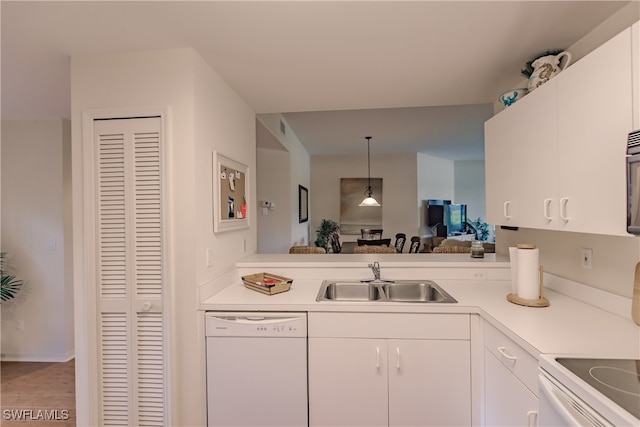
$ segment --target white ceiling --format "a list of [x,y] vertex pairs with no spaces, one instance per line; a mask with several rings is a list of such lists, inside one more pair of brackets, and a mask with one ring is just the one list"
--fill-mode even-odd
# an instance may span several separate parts
[[[487,107],[501,93],[522,81],[518,71],[532,56],[546,50],[568,47],[630,1],[180,1],[76,1],[1,1],[1,111],[3,119],[70,117],[70,56],[150,49],[193,47],[257,113],[293,113],[284,116],[311,154],[360,152],[362,137],[371,133],[376,151],[429,151],[438,152],[455,140],[463,148],[449,157],[464,158],[481,149],[482,130],[474,126],[488,118]],[[372,110],[372,117],[360,112],[339,113],[335,110]],[[416,120],[410,123],[399,113],[407,113]],[[407,107],[444,107],[448,108],[419,108],[412,113]],[[307,112],[335,111],[314,115]]]

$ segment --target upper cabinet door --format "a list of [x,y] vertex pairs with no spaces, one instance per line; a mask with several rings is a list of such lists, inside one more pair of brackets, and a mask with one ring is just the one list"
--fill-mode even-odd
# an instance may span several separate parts
[[517,197],[519,208],[519,226],[530,228],[555,228],[558,220],[556,211],[555,200],[557,193],[557,95],[556,80],[552,79],[521,100],[521,105],[516,104],[519,120],[518,124],[519,134],[517,142],[518,150],[518,155],[515,160],[518,189]]
[[560,230],[615,235],[626,235],[626,139],[633,126],[632,89],[631,29],[627,29],[597,49],[557,76],[558,92],[558,129]]
[[556,128],[557,114],[556,85],[554,79],[550,81],[485,123],[485,154],[487,218],[490,223],[503,225],[536,228],[546,228],[554,226],[557,221],[557,214],[554,214],[552,202],[544,202],[557,196],[557,132]]
[[501,225],[516,226],[518,218],[516,201],[516,186],[514,177],[516,173],[516,169],[513,159],[517,158],[517,144],[518,130],[515,124],[515,115],[512,110],[506,110],[488,120],[485,124],[485,162],[486,208],[487,221],[492,224]]

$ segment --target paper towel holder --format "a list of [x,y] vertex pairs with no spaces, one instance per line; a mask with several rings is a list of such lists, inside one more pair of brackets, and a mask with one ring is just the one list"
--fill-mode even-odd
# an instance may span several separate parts
[[[544,297],[543,269],[541,265],[539,268],[540,285],[539,298],[537,299],[528,299],[522,298],[515,294],[509,293],[506,298],[510,302],[519,305],[530,307],[547,307],[551,304],[548,299]],[[517,246],[520,247],[520,245]]]

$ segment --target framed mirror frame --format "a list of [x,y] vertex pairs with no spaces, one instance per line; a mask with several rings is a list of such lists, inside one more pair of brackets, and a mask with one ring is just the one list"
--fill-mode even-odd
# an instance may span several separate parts
[[298,186],[299,208],[299,223],[303,223],[308,221],[309,217],[308,216],[308,189],[301,185]]
[[249,167],[214,151],[213,156],[213,219],[214,233],[247,228],[250,220],[249,209],[251,205],[250,196],[250,172]]

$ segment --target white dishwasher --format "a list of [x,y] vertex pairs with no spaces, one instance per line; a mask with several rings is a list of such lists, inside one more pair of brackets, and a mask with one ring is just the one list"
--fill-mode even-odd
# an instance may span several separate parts
[[208,426],[228,427],[235,426],[308,426],[307,370],[307,313],[243,312],[207,312],[206,319],[207,414]]

